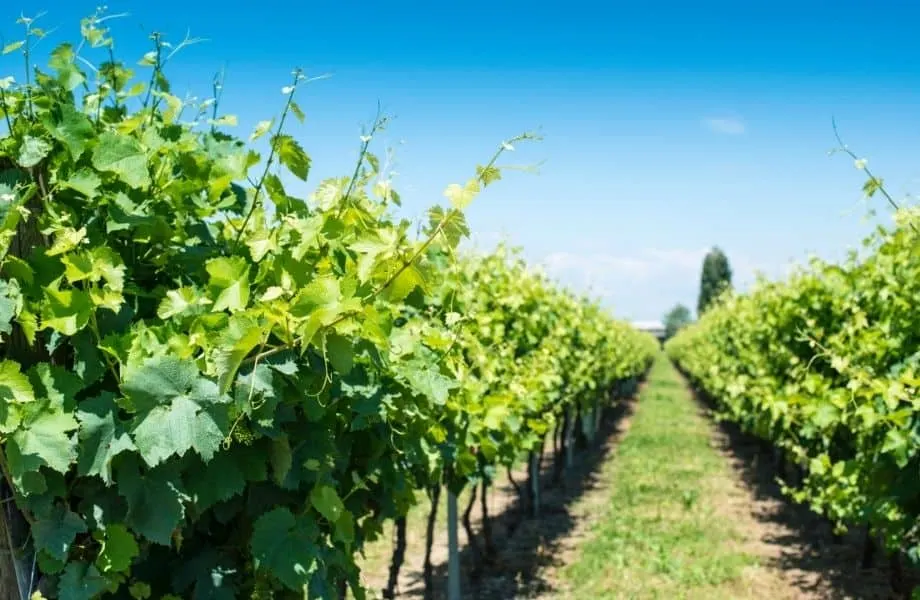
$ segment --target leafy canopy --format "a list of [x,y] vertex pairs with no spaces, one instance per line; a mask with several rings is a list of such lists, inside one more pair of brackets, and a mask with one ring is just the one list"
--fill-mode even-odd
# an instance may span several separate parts
[[[174,46],[153,33],[151,51],[133,63],[123,62],[106,26],[111,17],[99,12],[81,21],[79,44],[59,44],[45,69],[32,64],[34,46],[47,35],[32,19],[22,18],[24,36],[3,51],[24,57],[25,77],[0,79],[0,109],[6,130],[0,142],[0,429],[4,470],[33,534],[26,544],[36,555],[44,592],[63,599],[87,600],[104,596],[143,598],[337,598],[344,585],[363,598],[355,557],[386,521],[406,515],[418,489],[446,483],[458,488],[533,447],[565,406],[592,401],[615,381],[641,373],[654,353],[654,341],[613,319],[594,303],[556,288],[504,255],[458,258],[458,244],[470,233],[462,211],[502,175],[498,159],[529,133],[505,142],[466,182],[447,186],[444,205],[432,207],[420,228],[392,214],[400,199],[370,144],[387,122],[380,118],[360,140],[359,158],[350,176],[322,180],[307,199],[288,194],[286,179],[309,179],[312,157],[284,126],[304,115],[295,98],[308,79],[297,69],[281,91],[279,115],[259,123],[246,141],[227,132],[238,119],[221,113],[219,93],[201,102],[175,96],[164,73],[167,64],[191,39]],[[268,145],[261,153],[251,144],[262,138]]]

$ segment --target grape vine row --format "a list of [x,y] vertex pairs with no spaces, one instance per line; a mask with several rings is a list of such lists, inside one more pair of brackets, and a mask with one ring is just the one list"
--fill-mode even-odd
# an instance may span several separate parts
[[920,292],[920,240],[917,230],[920,214],[912,207],[898,210],[893,227],[881,228],[866,239],[862,257],[855,253],[840,266],[815,259],[783,281],[761,281],[747,294],[726,292],[717,304],[666,344],[666,350],[702,391],[716,400],[720,416],[740,425],[742,429],[772,443],[801,471],[800,480],[785,483],[788,494],[829,519],[840,528],[866,526],[872,536],[880,536],[890,551],[917,561],[920,548],[920,484],[916,474],[920,463],[920,405],[917,398],[920,385],[920,333],[915,302]]
[[[487,479],[534,448],[568,406],[590,410],[616,382],[636,377],[648,367],[658,343],[612,318],[595,303],[562,290],[504,248],[485,256],[462,253],[457,246],[469,233],[463,211],[484,188],[502,178],[497,159],[531,134],[508,140],[466,183],[447,186],[447,205],[432,207],[419,236],[393,214],[400,198],[369,145],[386,123],[380,119],[363,138],[354,175],[324,180],[306,200],[289,194],[281,176],[307,180],[312,159],[283,126],[303,116],[296,94],[307,79],[298,69],[282,92],[280,116],[259,123],[246,142],[225,132],[237,118],[219,113],[219,97],[185,101],[172,93],[164,68],[179,49],[157,34],[135,68],[119,60],[102,12],[81,21],[81,42],[56,47],[45,71],[32,64],[34,43],[48,35],[29,18],[21,19],[26,35],[2,50],[24,56],[26,80],[0,79],[0,107],[8,131],[0,140],[0,466],[29,532],[21,546],[36,557],[39,578],[23,582],[35,597],[86,600],[98,598],[341,598],[347,590],[363,598],[355,557],[388,521],[404,517],[420,491],[446,484],[453,490]],[[267,154],[261,157],[252,144],[268,135]]]

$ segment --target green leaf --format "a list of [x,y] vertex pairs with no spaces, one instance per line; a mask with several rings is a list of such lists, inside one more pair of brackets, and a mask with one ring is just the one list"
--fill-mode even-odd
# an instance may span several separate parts
[[21,40],[19,41],[13,42],[5,45],[2,50],[2,54],[5,55],[13,52],[17,50],[23,46],[25,42]]
[[272,141],[273,146],[280,162],[284,165],[296,176],[302,180],[306,181],[310,170],[311,162],[309,157],[302,148],[291,136],[285,134],[275,135]]
[[70,227],[66,227],[58,230],[55,234],[55,240],[53,246],[45,253],[49,256],[55,256],[69,252],[74,249],[82,243],[86,237],[86,227],[81,227],[78,231]]
[[188,286],[184,286],[177,289],[168,291],[158,307],[157,316],[161,319],[165,320],[177,316],[186,316],[199,313],[205,307],[213,303],[197,288]]
[[434,207],[428,211],[429,219],[429,227],[426,233],[430,235],[437,231],[446,238],[450,245],[454,247],[458,245],[462,238],[469,237],[470,231],[462,212],[456,211],[445,212],[442,207]]
[[233,115],[225,115],[216,119],[208,121],[211,125],[220,126],[238,126],[238,120],[237,116]]
[[23,140],[20,146],[17,162],[22,168],[30,168],[40,163],[51,151],[53,147],[50,143],[40,138],[26,135]]
[[10,437],[7,445],[8,459],[11,475],[18,486],[22,486],[25,477],[44,466],[60,473],[66,473],[76,457],[76,443],[70,433],[78,428],[78,423],[71,414],[47,412],[41,413]]
[[142,473],[133,461],[123,461],[117,472],[118,491],[128,503],[128,511],[126,522],[133,530],[152,542],[166,546],[170,545],[173,533],[182,521],[185,513],[183,504],[187,496],[181,485],[181,478],[176,463],[169,463]]
[[59,584],[59,600],[94,600],[109,588],[109,583],[98,571],[95,566],[80,562],[73,562],[68,564]]
[[401,273],[391,282],[386,291],[388,299],[393,302],[400,302],[406,298],[410,293],[418,287],[425,291],[425,281],[423,275],[415,265],[409,265],[403,269]]
[[840,416],[840,409],[833,404],[827,401],[823,401],[816,409],[812,419],[815,425],[821,429],[825,429],[829,427],[833,424],[839,422]]
[[74,351],[73,373],[81,379],[84,387],[88,387],[98,381],[106,372],[106,363],[91,333],[85,330],[71,339]]
[[199,512],[203,512],[216,504],[230,499],[244,491],[246,482],[235,456],[228,452],[223,452],[218,454],[207,464],[202,463],[200,467],[192,471],[188,480],[188,492],[191,496]]
[[65,267],[65,276],[70,283],[74,283],[86,280],[95,283],[105,280],[107,290],[117,292],[122,291],[124,286],[124,277],[125,267],[120,258],[116,253],[106,246],[97,246],[93,250],[76,252],[63,257],[62,261]]
[[88,169],[82,169],[75,173],[61,183],[62,187],[76,191],[85,196],[88,200],[92,200],[98,196],[98,190],[102,183],[101,178],[94,172]]
[[310,496],[311,503],[321,515],[329,521],[335,523],[340,517],[345,510],[344,504],[335,490],[335,489],[327,485],[317,485],[312,490]]
[[81,442],[78,460],[78,471],[85,476],[98,476],[108,485],[112,483],[112,461],[119,453],[137,450],[124,425],[118,418],[118,409],[113,394],[106,392],[94,398],[81,402],[76,415],[80,425],[78,436]]
[[212,308],[214,312],[227,310],[234,312],[245,309],[250,299],[249,264],[242,257],[221,257],[207,261],[206,268],[210,276],[209,283],[209,289],[214,301]]
[[400,366],[398,372],[406,379],[413,390],[427,397],[437,404],[443,404],[448,400],[450,389],[455,389],[460,386],[456,381],[445,376],[435,366],[422,361],[412,361],[404,366]]
[[501,179],[501,171],[499,168],[492,166],[479,166],[477,169],[477,175],[484,187]]
[[121,523],[106,525],[104,532],[96,532],[93,536],[102,544],[96,563],[102,573],[117,573],[128,572],[134,559],[138,557],[140,550],[134,535]]
[[46,363],[40,363],[30,369],[29,375],[37,398],[41,398],[47,409],[54,411],[70,412],[74,405],[75,396],[83,389],[81,379],[67,369]]
[[66,336],[73,336],[88,324],[94,309],[92,301],[87,293],[79,290],[61,290],[50,288],[44,289],[45,301],[42,305],[42,322],[44,326],[52,329]]
[[909,459],[908,453],[909,447],[909,438],[903,431],[896,429],[889,429],[886,434],[885,438],[881,451],[884,453],[888,453],[892,454],[898,467],[903,469],[907,466]]
[[142,582],[135,582],[128,588],[132,598],[136,600],[148,600],[152,594],[152,590],[149,584]]
[[444,193],[454,208],[458,210],[463,210],[469,205],[480,191],[480,184],[478,179],[471,179],[463,186],[456,184],[452,184],[448,186]]
[[44,120],[46,128],[51,136],[66,147],[74,160],[78,160],[87,147],[88,143],[95,137],[95,129],[87,116],[69,104],[63,104],[57,109],[47,114]]
[[305,119],[305,115],[303,111],[299,105],[292,99],[289,106],[291,111],[300,123],[304,123]]
[[122,389],[138,411],[132,431],[134,442],[146,463],[153,467],[175,455],[180,457],[192,449],[206,461],[210,460],[219,448],[229,429],[226,407],[219,405],[229,400],[219,390],[215,383],[200,376],[195,363],[168,356],[150,358],[140,368],[127,372]]
[[52,557],[60,561],[66,561],[72,543],[77,534],[85,533],[87,529],[86,525],[81,517],[63,506],[55,505],[48,517],[36,520],[32,527],[32,532],[38,549],[43,551]]
[[0,280],[0,333],[10,334],[12,330],[11,322],[21,313],[23,306],[23,300],[18,283],[14,280],[8,281]]
[[13,361],[7,360],[3,360],[0,364],[0,405],[4,405],[8,403],[26,403],[35,401],[34,390],[27,376],[21,372],[19,364]]
[[221,394],[228,392],[233,383],[240,365],[253,349],[260,345],[266,336],[259,324],[255,319],[247,315],[233,315],[229,321],[227,329],[223,331],[215,349],[214,362],[218,378],[218,383]]
[[259,122],[254,129],[250,137],[250,141],[254,141],[260,138],[266,134],[271,128],[273,124],[274,120],[264,120]]
[[147,189],[151,182],[147,167],[147,158],[144,150],[140,143],[134,138],[107,132],[101,135],[92,157],[92,164],[96,169],[112,173],[129,186],[141,189]]
[[346,375],[352,370],[354,363],[354,348],[352,343],[348,338],[335,334],[326,335],[326,354],[330,362],[335,370],[342,375]]
[[250,546],[257,568],[274,576],[289,589],[300,592],[308,582],[316,561],[317,538],[320,533],[312,519],[297,518],[286,507],[278,507],[260,516],[254,524]]
[[275,482],[280,485],[283,483],[293,464],[291,447],[287,436],[283,436],[271,441],[272,443],[269,458],[272,468],[272,472]]
[[85,81],[85,77],[74,64],[76,56],[71,43],[63,43],[53,50],[48,65],[58,73],[57,80],[65,90],[71,91],[81,84]]

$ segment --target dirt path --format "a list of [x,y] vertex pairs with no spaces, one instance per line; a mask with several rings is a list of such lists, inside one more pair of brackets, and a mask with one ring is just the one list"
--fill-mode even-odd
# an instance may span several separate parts
[[[580,452],[575,470],[567,474],[564,485],[544,489],[541,519],[521,519],[516,494],[511,484],[496,485],[487,495],[499,554],[472,577],[469,542],[460,527],[464,597],[480,600],[531,598],[542,600],[656,598],[741,599],[893,599],[884,567],[867,571],[859,569],[862,546],[858,531],[834,542],[827,525],[781,497],[770,462],[757,460],[756,445],[728,427],[715,426],[671,364],[662,358],[655,366],[637,401],[626,401],[605,416],[598,445]],[[409,516],[406,561],[401,573],[398,598],[423,598],[422,571],[427,503],[423,503]],[[370,547],[365,565],[365,583],[378,590],[385,584],[392,539],[389,530],[382,541]],[[446,587],[446,509],[442,498],[434,550],[436,596],[440,600]],[[550,451],[544,458],[544,483],[550,484]],[[472,514],[477,539],[481,520],[478,501]],[[462,495],[459,504],[462,512],[469,496]],[[518,471],[515,480],[523,484],[526,475]]]

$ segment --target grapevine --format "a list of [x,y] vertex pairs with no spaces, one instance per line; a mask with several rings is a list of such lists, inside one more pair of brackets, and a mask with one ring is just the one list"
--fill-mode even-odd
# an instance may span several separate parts
[[[45,71],[32,64],[30,50],[46,33],[24,18],[26,37],[3,50],[24,56],[26,80],[0,79],[0,106],[8,129],[0,141],[0,467],[30,532],[24,547],[36,556],[38,577],[27,584],[40,597],[82,600],[101,598],[341,598],[347,589],[363,598],[355,557],[388,521],[404,518],[420,491],[488,482],[498,466],[507,466],[536,447],[564,409],[593,406],[613,385],[648,369],[656,342],[607,315],[596,302],[572,296],[502,250],[487,256],[461,254],[457,247],[469,233],[463,211],[483,189],[502,177],[498,159],[529,134],[506,141],[466,183],[446,187],[447,206],[434,206],[418,237],[391,209],[399,202],[370,147],[385,122],[379,119],[363,139],[353,174],[322,181],[306,200],[287,193],[285,178],[309,179],[311,156],[284,128],[287,121],[304,118],[296,96],[308,78],[298,69],[282,91],[280,116],[258,124],[247,142],[228,133],[237,118],[218,112],[222,80],[215,80],[215,97],[197,103],[173,95],[164,68],[189,39],[172,48],[160,34],[135,68],[119,60],[102,12],[81,21],[81,42],[57,46]],[[256,153],[252,143],[267,135],[268,155]]]
[[853,255],[839,266],[815,259],[785,281],[760,281],[748,294],[726,293],[713,308],[667,343],[668,353],[704,392],[715,399],[721,417],[739,424],[743,429],[775,445],[803,472],[802,480],[785,483],[789,495],[827,517],[840,528],[863,526],[882,537],[889,550],[917,559],[920,537],[916,524],[920,512],[916,474],[920,464],[917,402],[920,374],[917,351],[920,341],[915,305],[920,289],[918,214],[915,208],[900,208],[892,227],[882,228],[866,239],[864,256]]

